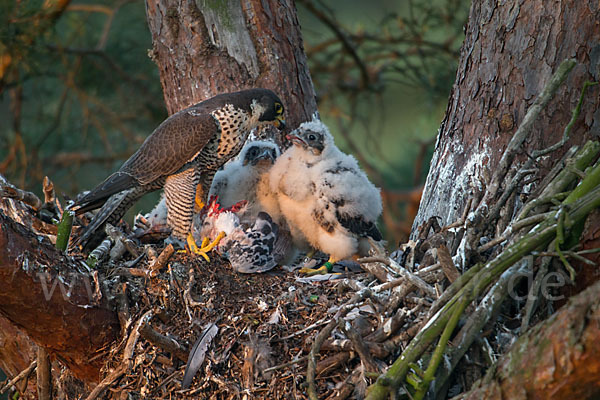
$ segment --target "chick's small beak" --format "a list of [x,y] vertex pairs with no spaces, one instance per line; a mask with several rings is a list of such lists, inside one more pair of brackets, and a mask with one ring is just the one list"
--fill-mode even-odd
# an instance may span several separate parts
[[273,164],[275,160],[272,155],[270,149],[264,149],[252,162],[253,165],[262,164]]
[[291,141],[294,145],[305,146],[305,142],[298,136],[292,132],[292,133],[286,135],[286,139],[289,141]]

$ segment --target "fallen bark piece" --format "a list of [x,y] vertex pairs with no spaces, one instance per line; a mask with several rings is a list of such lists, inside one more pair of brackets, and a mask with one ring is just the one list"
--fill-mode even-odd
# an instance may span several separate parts
[[567,304],[546,321],[534,327],[516,341],[509,352],[501,358],[495,371],[488,374],[476,387],[454,399],[476,399],[480,400],[491,399],[597,399],[600,394],[600,347],[597,342],[600,337],[600,280],[581,293],[571,298]]

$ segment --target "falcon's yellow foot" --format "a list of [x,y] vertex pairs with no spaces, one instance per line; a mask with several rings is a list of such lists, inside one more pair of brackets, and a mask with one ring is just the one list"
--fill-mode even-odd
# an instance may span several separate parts
[[206,236],[203,240],[200,248],[197,246],[193,237],[190,232],[187,238],[187,244],[191,253],[202,256],[206,261],[210,262],[210,258],[209,258],[207,253],[214,249],[225,236],[225,232],[220,232],[212,243]]
[[307,276],[322,275],[329,273],[331,273],[333,266],[336,262],[330,259],[329,261],[328,261],[319,268],[318,269],[306,268],[307,267],[299,269],[299,273],[303,274]]

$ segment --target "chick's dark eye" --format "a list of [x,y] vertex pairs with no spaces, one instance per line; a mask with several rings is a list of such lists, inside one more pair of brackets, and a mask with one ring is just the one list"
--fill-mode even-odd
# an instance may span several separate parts
[[312,141],[316,140],[316,136],[314,134],[310,134],[308,138],[309,138],[310,141]]

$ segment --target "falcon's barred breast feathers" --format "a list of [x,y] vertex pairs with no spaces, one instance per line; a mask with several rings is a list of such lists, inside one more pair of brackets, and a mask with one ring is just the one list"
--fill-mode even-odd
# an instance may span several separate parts
[[172,230],[172,236],[177,241],[183,241],[190,232],[197,184],[202,184],[204,202],[213,177],[219,167],[238,154],[251,130],[263,124],[271,124],[281,129],[284,125],[282,101],[269,89],[250,89],[237,92],[222,94],[175,113],[164,121],[144,142],[138,150],[114,173],[71,207],[77,214],[102,207],[75,243],[89,246],[101,239],[104,223],[117,223],[125,212],[144,194],[164,187],[164,194],[168,212],[167,221]]

